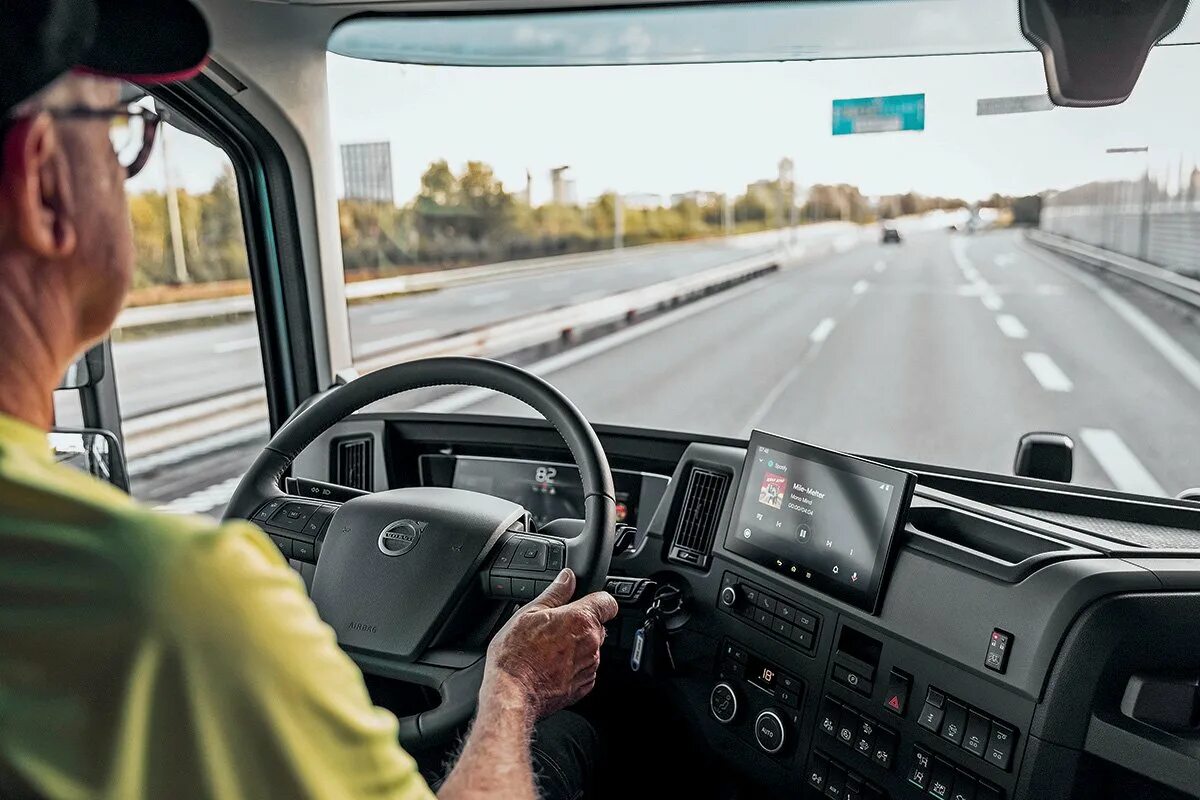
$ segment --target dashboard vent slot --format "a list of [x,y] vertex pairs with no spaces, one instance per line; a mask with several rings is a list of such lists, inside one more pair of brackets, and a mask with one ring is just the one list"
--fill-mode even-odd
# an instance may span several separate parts
[[373,436],[344,437],[336,440],[332,443],[331,473],[332,481],[343,486],[364,491],[372,491],[374,487],[373,472]]
[[725,500],[730,478],[726,474],[697,467],[692,467],[684,497],[679,510],[674,539],[667,559],[701,567],[708,565],[716,532]]

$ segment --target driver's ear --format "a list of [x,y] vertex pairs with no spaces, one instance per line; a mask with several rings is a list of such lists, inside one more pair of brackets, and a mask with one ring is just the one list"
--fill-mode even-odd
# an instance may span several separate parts
[[0,163],[0,186],[15,235],[27,251],[43,259],[58,260],[72,255],[76,249],[77,237],[75,216],[76,210],[72,189],[70,165],[52,117],[43,111],[13,123],[5,138],[3,159]]

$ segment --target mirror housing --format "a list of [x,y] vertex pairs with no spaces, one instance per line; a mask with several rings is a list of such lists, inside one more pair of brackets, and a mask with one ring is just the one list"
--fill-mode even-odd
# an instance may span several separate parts
[[129,481],[120,444],[116,436],[108,430],[87,428],[56,428],[47,433],[47,440],[53,451],[56,462],[66,464],[111,484],[125,492],[129,493]]
[[103,350],[101,344],[91,348],[82,355],[70,366],[58,385],[57,390],[78,389],[85,388],[96,384],[105,376],[105,363]]
[[1073,107],[1099,107],[1119,104],[1130,97],[1151,48],[1180,24],[1187,7],[1187,0],[1020,0],[1020,16],[1023,34],[1043,55],[1049,95],[1055,105]]
[[1015,475],[1067,483],[1071,482],[1073,471],[1073,440],[1065,434],[1049,432],[1032,432],[1024,435],[1019,439],[1013,470]]

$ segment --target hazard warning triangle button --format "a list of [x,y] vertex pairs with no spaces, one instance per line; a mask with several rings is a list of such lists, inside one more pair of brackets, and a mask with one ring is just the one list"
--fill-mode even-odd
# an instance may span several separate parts
[[893,668],[890,673],[886,692],[884,696],[883,705],[891,712],[901,716],[905,714],[912,679],[909,675]]

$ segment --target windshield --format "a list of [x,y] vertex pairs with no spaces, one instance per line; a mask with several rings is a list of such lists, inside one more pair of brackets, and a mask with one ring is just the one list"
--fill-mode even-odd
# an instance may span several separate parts
[[[1064,245],[1096,247],[1172,276],[1200,277],[1200,214],[1194,145],[1200,107],[1180,97],[1180,78],[1198,73],[1200,50],[1190,45],[1156,48],[1130,101],[1107,110],[1050,109],[1041,57],[1017,41],[1008,52],[823,61],[551,67],[449,66],[386,63],[330,54],[328,74],[353,349],[361,370],[427,354],[466,353],[510,360],[548,378],[594,421],[744,437],[754,428],[862,454],[1010,474],[1018,438],[1030,431],[1060,431],[1075,440],[1075,483],[1157,495],[1172,494],[1200,482],[1199,338],[1189,305],[1065,254]],[[406,394],[385,407],[490,414],[531,414],[514,402],[480,392],[447,391]],[[341,35],[335,49],[352,52],[354,37]]]

